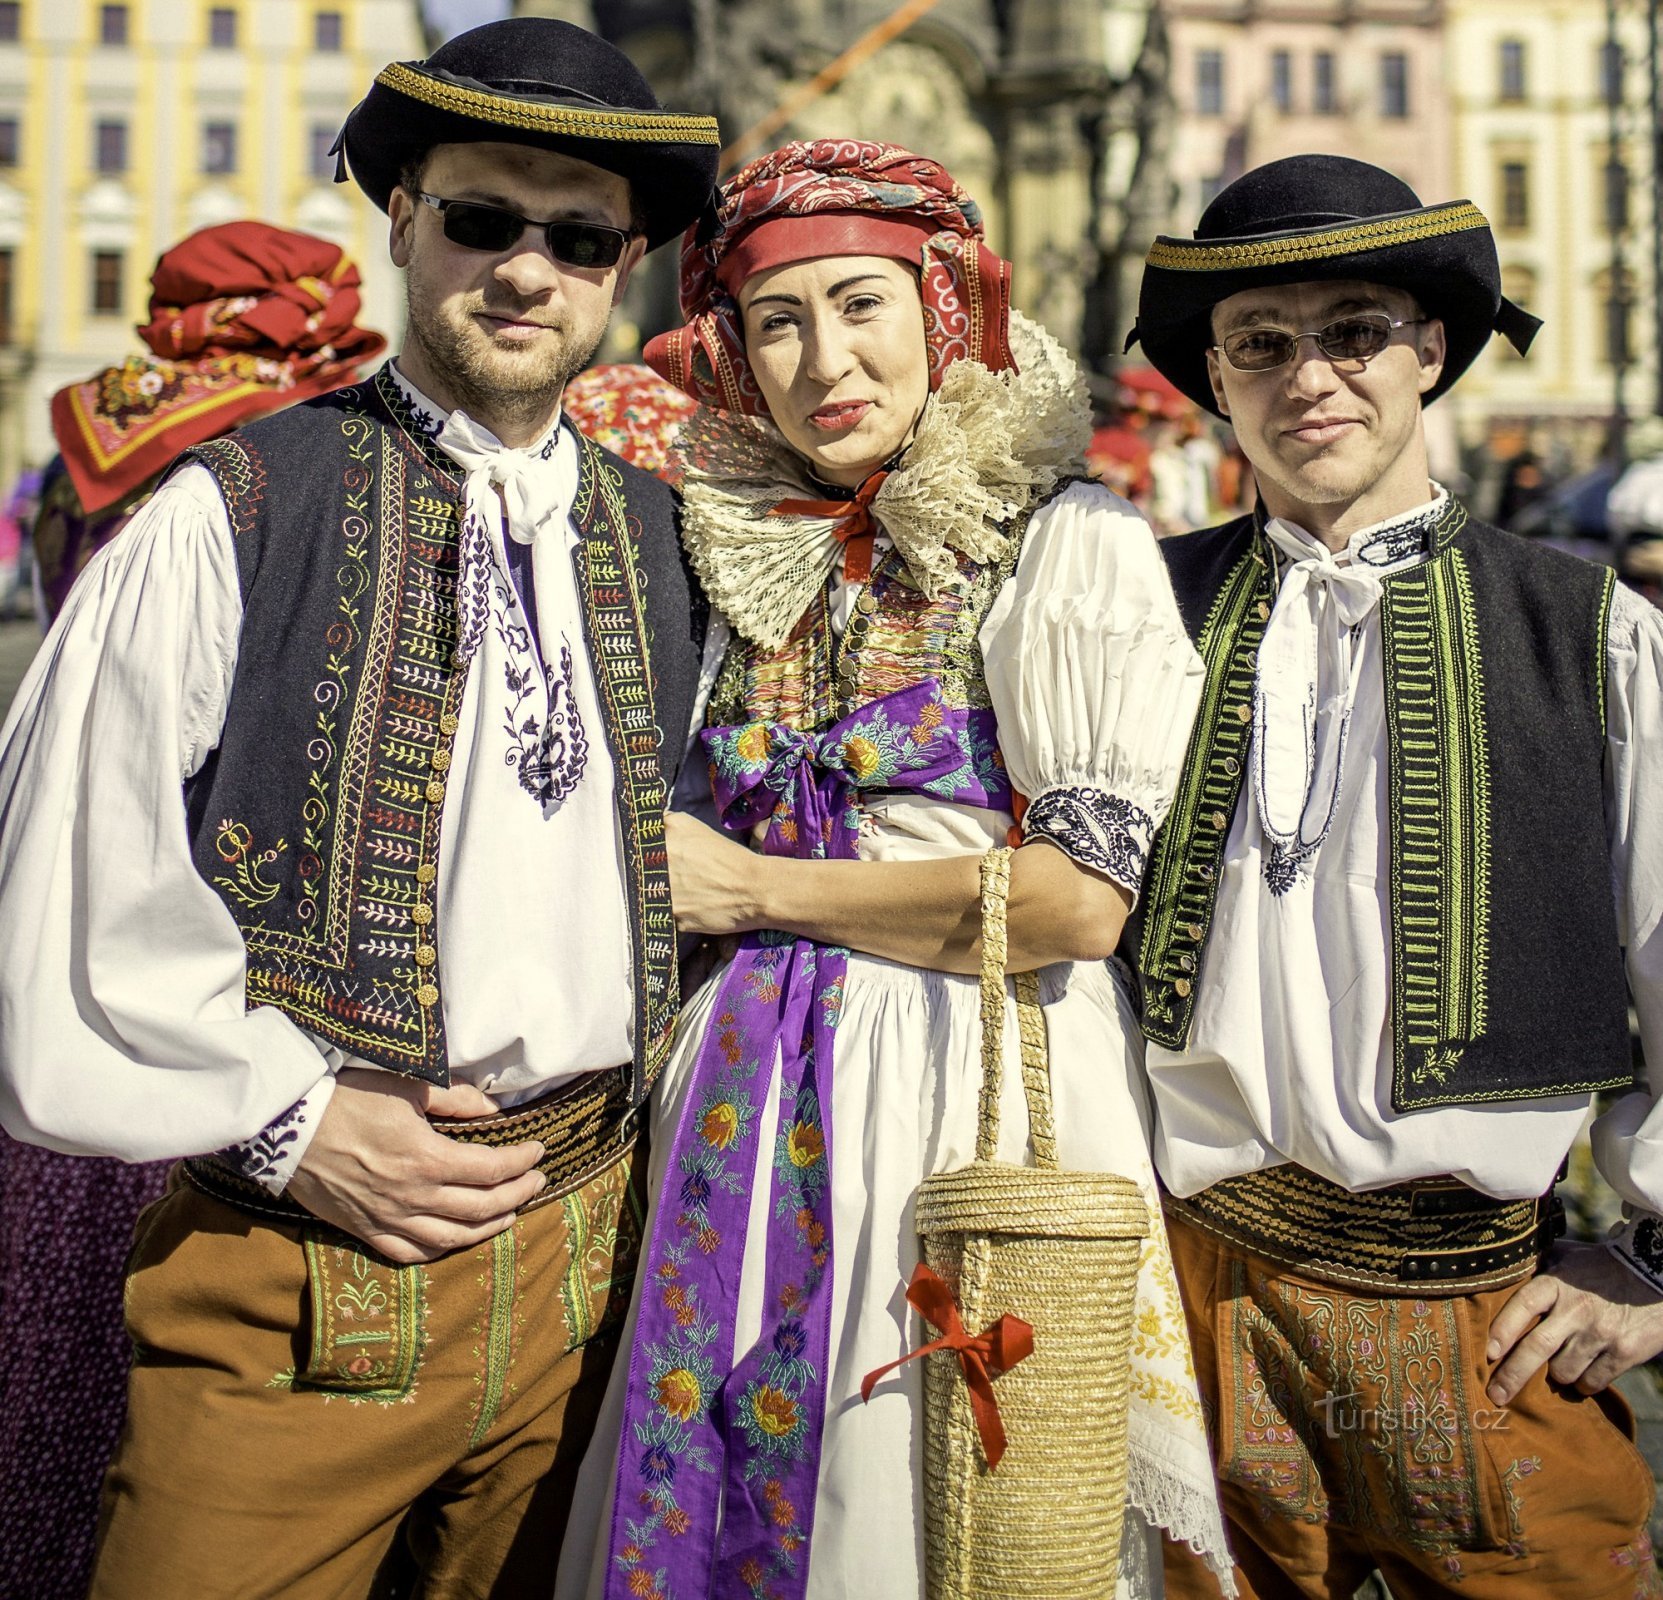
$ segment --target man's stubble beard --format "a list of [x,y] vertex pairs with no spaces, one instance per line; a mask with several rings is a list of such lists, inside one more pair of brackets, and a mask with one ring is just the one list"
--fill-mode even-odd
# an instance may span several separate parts
[[[472,317],[488,308],[483,293],[474,293],[458,311],[456,323],[428,299],[418,271],[406,273],[407,335],[421,349],[431,367],[444,381],[458,407],[476,418],[490,418],[518,430],[534,427],[553,413],[568,382],[589,365],[605,333],[605,318],[590,337],[573,337],[568,323],[557,342],[539,339],[544,352],[516,356],[494,350]],[[490,305],[494,314],[535,316],[537,303]]]

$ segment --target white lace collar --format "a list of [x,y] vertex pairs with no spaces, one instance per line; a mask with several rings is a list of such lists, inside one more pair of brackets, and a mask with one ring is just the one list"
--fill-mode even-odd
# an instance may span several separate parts
[[[1020,371],[996,373],[969,359],[955,361],[926,405],[913,441],[876,493],[871,511],[905,561],[911,581],[932,598],[956,579],[955,551],[977,561],[998,560],[1008,548],[1012,524],[1069,475],[1080,473],[1091,426],[1083,381],[1072,359],[1045,330],[1013,313],[1010,342]],[[836,519],[773,512],[782,500],[824,498],[800,458],[770,422],[732,418],[702,408],[685,422],[676,448],[684,466],[682,538],[709,597],[742,636],[768,649],[782,644],[841,558]]]

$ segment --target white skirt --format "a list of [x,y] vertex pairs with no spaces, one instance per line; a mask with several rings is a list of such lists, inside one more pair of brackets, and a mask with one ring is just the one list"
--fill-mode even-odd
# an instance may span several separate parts
[[[978,985],[972,978],[916,969],[857,954],[849,959],[832,1079],[834,1263],[829,1388],[806,1592],[811,1600],[919,1600],[924,1592],[924,1526],[921,1493],[922,1362],[911,1362],[885,1378],[864,1405],[858,1392],[865,1374],[908,1353],[920,1337],[903,1295],[920,1255],[912,1208],[923,1176],[963,1166],[974,1157],[981,1072]],[[1047,1020],[1059,1158],[1063,1167],[1120,1173],[1143,1185],[1157,1231],[1161,1220],[1151,1169],[1141,1041],[1122,974],[1114,965],[1081,963],[1044,968],[1040,993]],[[1161,1404],[1139,1408],[1134,1383],[1133,1503],[1123,1543],[1121,1597],[1161,1594],[1157,1519],[1211,1548],[1217,1515],[1198,1406],[1178,1420]],[[640,1290],[639,1282],[597,1431],[581,1473],[557,1582],[557,1600],[598,1597],[603,1589],[618,1437]],[[721,972],[699,990],[682,1016],[674,1052],[654,1096],[649,1229]],[[1163,1369],[1142,1386],[1147,1393],[1194,1386],[1163,1234],[1145,1250],[1139,1314],[1158,1334],[1148,1347]],[[760,1334],[769,1199],[765,1183],[754,1192],[736,1323],[736,1347],[747,1350]],[[1014,1019],[1007,1030],[999,1157],[1031,1162]],[[777,1067],[762,1117],[759,1148],[771,1149],[780,1100]],[[1182,1357],[1172,1360],[1173,1322]]]

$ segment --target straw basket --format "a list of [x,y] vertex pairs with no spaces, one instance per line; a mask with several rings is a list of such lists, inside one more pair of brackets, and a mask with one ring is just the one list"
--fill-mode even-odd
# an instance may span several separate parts
[[963,1326],[973,1336],[1007,1312],[1033,1325],[1033,1353],[998,1378],[994,1392],[1009,1444],[996,1470],[987,1468],[958,1358],[949,1350],[925,1356],[924,1479],[929,1600],[1103,1600],[1115,1590],[1126,1492],[1130,1352],[1141,1241],[1149,1229],[1146,1205],[1137,1184],[1116,1175],[1058,1170],[1044,1024],[1035,973],[1016,977],[1023,1077],[1035,1159],[1033,1168],[996,1161],[1005,1011],[1006,908],[1011,851],[990,851],[982,863],[983,962],[982,967],[983,1072],[976,1157],[968,1166],[924,1180],[916,1208],[925,1261],[957,1294]]

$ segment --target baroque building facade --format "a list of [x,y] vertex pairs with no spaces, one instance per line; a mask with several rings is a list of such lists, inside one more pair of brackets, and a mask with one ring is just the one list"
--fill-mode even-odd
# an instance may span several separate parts
[[1621,382],[1623,409],[1633,418],[1659,408],[1653,230],[1659,190],[1648,74],[1645,6],[1638,0],[1619,0],[1611,7],[1588,0],[1448,0],[1448,54],[1462,66],[1452,85],[1454,188],[1483,208],[1495,227],[1506,292],[1545,321],[1527,358],[1492,346],[1453,394],[1465,443],[1511,453],[1527,447],[1554,467],[1582,464],[1606,449]]
[[347,112],[385,62],[426,54],[417,0],[0,0],[0,493],[24,464],[42,464],[53,452],[47,401],[55,389],[140,350],[133,326],[145,318],[148,278],[158,254],[200,226],[253,217],[329,237],[355,259],[365,280],[363,321],[395,338],[402,322],[402,288],[387,256],[385,218],[351,185],[335,186],[329,148]]
[[[1133,311],[1124,301],[1129,262],[1140,263],[1153,231],[1135,205],[1139,121],[1149,79],[1151,0],[942,0],[766,137],[732,153],[736,162],[790,138],[839,134],[898,143],[940,159],[984,207],[992,245],[1014,262],[1014,301],[1100,369],[1109,365]],[[557,16],[596,30],[629,52],[667,103],[717,114],[726,139],[735,142],[897,9],[892,0],[515,0],[519,13]],[[648,336],[675,321],[673,249],[653,258],[614,326],[608,355],[627,358]]]

